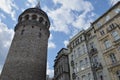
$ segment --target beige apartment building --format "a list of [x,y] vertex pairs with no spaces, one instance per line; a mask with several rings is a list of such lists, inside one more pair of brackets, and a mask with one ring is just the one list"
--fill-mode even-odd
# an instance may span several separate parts
[[70,39],[68,47],[69,51],[70,49],[69,56],[68,54],[69,60],[70,72],[71,80],[94,80],[92,71],[90,62],[88,53],[87,48],[87,46],[85,34],[85,30],[80,31],[77,35],[74,36],[74,37]]
[[105,65],[104,59],[102,54],[101,51],[99,43],[97,39],[97,37],[96,33],[94,29],[95,28],[91,26],[91,27],[86,30],[86,35],[87,47],[90,60],[92,70],[94,78],[94,80],[110,80],[110,77],[109,77],[107,68],[104,67]]
[[108,70],[108,74],[110,78],[111,79],[102,79],[105,80],[120,80],[120,1],[116,4],[100,17],[92,23],[93,28],[94,27],[100,47],[100,52],[101,52],[104,59],[105,65],[102,67]]

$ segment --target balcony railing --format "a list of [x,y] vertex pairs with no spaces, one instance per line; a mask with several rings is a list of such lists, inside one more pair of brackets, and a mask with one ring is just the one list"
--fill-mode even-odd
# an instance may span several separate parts
[[93,66],[94,70],[97,70],[95,71],[102,69],[103,69],[103,67],[101,63],[97,62],[98,63],[94,63]]
[[118,66],[120,66],[120,61],[117,61],[113,63],[109,65],[108,64],[108,68],[112,68]]
[[74,61],[72,59],[71,64],[71,66],[74,67]]
[[72,75],[73,80],[76,79],[76,74],[74,72]]
[[98,53],[97,49],[96,48],[92,48],[90,51],[90,56],[92,56],[97,53]]

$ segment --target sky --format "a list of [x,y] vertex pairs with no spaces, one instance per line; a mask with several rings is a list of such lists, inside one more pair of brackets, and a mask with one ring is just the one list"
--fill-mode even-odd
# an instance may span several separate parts
[[[47,69],[47,73],[51,78],[54,74],[53,66],[54,64],[54,60],[57,54],[61,48],[66,48],[67,44],[68,44],[70,39],[81,30],[86,29],[89,27],[90,27],[90,23],[94,21],[104,13],[116,3],[120,0],[40,0],[41,8],[43,10],[48,14],[51,24],[50,29],[50,35],[48,45],[48,50]],[[14,28],[18,21],[17,21],[19,16],[25,9],[33,7],[37,4],[38,0],[0,0],[0,74],[6,58],[6,56],[7,54],[12,40],[14,35]]]

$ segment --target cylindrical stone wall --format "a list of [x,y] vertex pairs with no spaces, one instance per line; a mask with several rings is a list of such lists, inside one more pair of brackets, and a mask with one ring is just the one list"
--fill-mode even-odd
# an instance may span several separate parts
[[46,73],[47,55],[47,48],[48,44],[49,30],[46,26],[46,25],[37,21],[33,20],[27,20],[29,21],[24,21],[20,22],[16,25],[15,34],[10,48],[9,51],[8,55],[3,68],[0,78],[0,80],[46,80]]

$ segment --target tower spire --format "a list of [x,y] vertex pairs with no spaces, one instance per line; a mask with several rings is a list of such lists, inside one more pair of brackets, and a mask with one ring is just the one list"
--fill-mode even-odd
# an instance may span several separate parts
[[37,8],[41,9],[40,4],[40,0],[37,0],[37,4],[35,8]]

